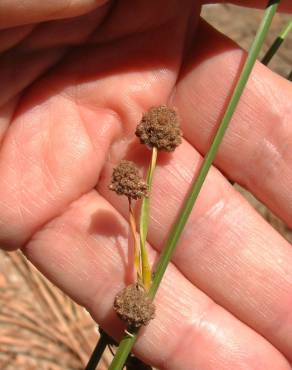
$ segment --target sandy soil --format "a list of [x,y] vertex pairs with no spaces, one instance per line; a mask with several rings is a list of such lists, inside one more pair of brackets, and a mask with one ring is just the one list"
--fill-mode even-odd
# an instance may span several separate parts
[[[211,5],[203,7],[202,17],[206,20],[221,32],[227,35],[242,47],[247,50],[251,44],[262,16],[262,11],[258,10],[229,5],[225,4],[226,5]],[[269,67],[276,72],[286,77],[292,69],[292,32],[291,32],[279,50],[277,54],[270,63]],[[271,28],[260,57],[262,57],[291,16],[287,14],[276,14],[273,21]]]

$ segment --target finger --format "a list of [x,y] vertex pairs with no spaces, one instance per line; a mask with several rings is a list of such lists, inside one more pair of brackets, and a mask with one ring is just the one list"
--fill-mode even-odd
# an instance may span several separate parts
[[82,45],[93,31],[103,21],[107,10],[104,6],[103,11],[99,10],[82,16],[76,17],[70,21],[66,20],[45,23],[34,28],[20,27],[7,30],[0,32],[0,37],[1,47],[8,49],[13,46],[13,49],[8,50],[0,56],[0,79],[2,83],[2,88],[0,94],[0,106],[12,98],[18,93],[22,91],[61,60],[72,45]]
[[0,114],[0,145],[5,136],[8,127],[12,117],[19,98],[17,96],[12,99],[11,99],[5,104],[1,107]]
[[98,7],[100,7],[108,1],[106,0],[56,0],[44,2],[41,2],[37,0],[30,0],[24,2],[20,0],[3,0],[0,4],[0,29],[8,28],[27,24],[36,23],[57,19],[75,17],[89,12]]
[[[259,7],[263,8],[267,6],[268,2],[267,0],[233,0],[227,2],[231,3],[247,7]],[[281,11],[287,11],[291,12],[292,10],[291,0],[281,0],[278,9]],[[213,0],[209,1],[207,0],[202,1],[205,3],[223,3],[227,1],[225,0]]]
[[[100,20],[98,13],[90,16],[80,17],[65,25],[57,21],[51,28],[47,25],[40,27],[37,34],[32,33],[20,46],[3,54],[0,64],[0,78],[3,88],[0,93],[1,119],[0,140],[4,139],[1,149],[0,170],[2,177],[0,181],[1,196],[0,205],[1,220],[0,231],[1,248],[13,249],[18,248],[44,223],[59,213],[68,204],[95,185],[107,150],[119,131],[118,119],[112,111],[105,109],[95,110],[94,115],[97,121],[92,118],[91,110],[85,107],[80,108],[77,102],[62,93],[64,82],[59,76],[56,80],[50,77],[36,85],[16,102],[15,95],[23,90],[61,58],[67,50],[63,45],[48,45],[49,40],[45,36],[49,27],[51,36],[55,39],[57,31],[63,30],[62,37],[58,38],[59,43],[75,42],[85,37],[90,29],[95,27],[94,21]],[[79,25],[78,36],[74,31],[68,33],[74,24]],[[35,46],[36,50],[29,48],[30,41]],[[95,122],[100,122],[97,131]]]
[[25,25],[27,26],[22,26],[5,30],[0,31],[0,51],[1,53],[11,48],[18,43],[26,37],[31,33],[34,27],[33,25]]
[[[238,107],[234,115],[215,162],[218,167],[231,179],[249,190],[290,225],[292,225],[292,195],[291,191],[292,175],[292,132],[291,119],[292,85],[281,77],[275,74],[257,62]],[[203,22],[199,29],[195,44],[188,61],[182,73],[173,97],[172,102],[178,109],[181,115],[184,135],[202,154],[206,153],[227,104],[234,85],[238,77],[245,55],[241,49],[228,39]]]
[[[287,370],[291,368],[281,354],[262,338],[214,303],[205,295],[189,283],[174,266],[170,266],[164,279],[156,301],[157,308],[156,318],[142,331],[134,351],[146,362],[161,369],[173,370],[184,369],[193,369],[208,370],[212,368],[223,370],[234,368],[257,369],[271,369]],[[114,338],[121,338],[121,325],[114,315],[112,309],[112,304],[115,293],[123,287],[127,267],[125,257],[127,253],[127,227],[123,218],[106,202],[96,194],[92,192],[70,206],[70,209],[35,236],[33,240],[25,247],[25,252],[33,263],[60,287],[88,309],[92,315]],[[160,345],[167,341],[167,346]]]
[[[20,247],[44,223],[61,212],[64,207],[85,192],[95,186],[107,151],[119,129],[115,115],[108,111],[101,109],[92,113],[90,109],[83,108],[79,110],[78,106],[67,97],[58,95],[53,96],[46,83],[44,89],[38,89],[38,97],[31,106],[28,102],[18,109],[17,117],[6,133],[1,152],[0,171],[1,175],[0,188],[1,199],[0,204],[0,212],[1,216],[0,229],[1,248],[11,249]],[[99,130],[96,130],[96,118],[99,123]]]
[[13,99],[16,95],[20,93],[36,79],[58,61],[59,61],[64,54],[65,50],[64,48],[54,48],[50,50],[42,50],[37,52],[31,51],[24,53],[13,50],[3,55],[0,60],[0,78],[3,88],[0,93],[0,107],[2,108],[8,101]]
[[[167,99],[176,80],[177,72],[180,66],[185,26],[185,18],[179,23],[173,21],[162,27],[118,41],[112,46],[86,46],[69,55],[66,60],[27,92],[14,115],[14,119],[7,132],[1,149],[0,164],[0,246],[8,248],[17,248],[27,241],[40,227],[65,209],[68,204],[95,186],[108,150],[119,136],[126,142],[133,122],[139,121],[141,111],[152,105],[156,105]],[[165,46],[162,50],[161,43]]]
[[[291,359],[292,347],[292,334],[290,330],[292,319],[290,312],[292,293],[292,251],[290,245],[268,224],[256,212],[247,202],[227,181],[219,172],[213,169],[209,175],[181,239],[173,261],[182,273],[196,286],[205,292],[218,303],[264,336]],[[151,218],[148,241],[156,248],[161,251],[171,227],[175,221],[180,207],[185,198],[193,178],[197,172],[201,161],[199,154],[185,141],[170,158],[163,155],[156,171],[151,199]],[[99,186],[99,190],[124,216],[127,209],[118,196],[107,188],[112,170],[112,163],[108,163],[103,172]],[[137,161],[137,158],[144,158],[143,165],[148,155],[137,143],[128,149],[128,159]],[[120,148],[116,147],[117,152],[111,153],[111,161],[115,163],[118,159]]]
[[103,43],[131,35],[137,33],[141,34],[151,29],[157,29],[163,25],[169,24],[174,19],[183,16],[192,17],[192,27],[196,26],[201,6],[200,1],[193,2],[193,0],[185,0],[183,8],[179,0],[162,0],[149,3],[147,0],[143,0],[135,3],[135,11],[133,11],[133,4],[132,0],[117,1],[115,5],[111,10],[110,17],[98,29],[91,39],[98,43]]

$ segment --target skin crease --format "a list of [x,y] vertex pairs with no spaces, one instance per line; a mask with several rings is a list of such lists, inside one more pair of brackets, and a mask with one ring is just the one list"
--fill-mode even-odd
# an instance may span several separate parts
[[[154,261],[163,244],[217,125],[245,55],[236,45],[199,20],[199,3],[186,0],[184,7],[177,0],[153,2],[137,1],[134,9],[127,0],[107,3],[96,1],[50,2],[50,6],[27,0],[25,9],[16,1],[1,2],[0,33],[1,44],[5,49],[0,56],[1,104],[0,199],[0,245],[6,249],[21,248],[31,261],[52,281],[78,302],[86,307],[98,323],[118,340],[123,329],[111,309],[114,295],[128,282],[128,267],[126,201],[107,190],[112,167],[123,158],[134,160],[142,167],[146,167],[150,153],[133,139],[133,132],[142,115],[150,106],[168,103],[176,107],[181,117],[184,136],[183,144],[171,155],[160,154],[154,185],[148,248]],[[292,295],[291,246],[259,216],[233,188],[215,166],[210,173],[161,286],[157,299],[157,317],[142,331],[135,348],[136,354],[148,363],[165,370],[291,369],[292,354],[291,311]],[[216,166],[228,177],[243,184],[291,226],[292,206],[291,119],[292,85],[257,63],[218,156]],[[291,3],[283,1],[283,10],[291,10]],[[265,2],[253,2],[254,7]]]

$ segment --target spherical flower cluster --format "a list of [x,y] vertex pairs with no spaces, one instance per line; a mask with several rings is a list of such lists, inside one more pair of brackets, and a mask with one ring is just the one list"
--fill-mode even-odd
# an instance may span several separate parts
[[143,287],[137,284],[131,284],[118,293],[115,298],[113,307],[118,316],[130,327],[137,328],[143,325],[147,325],[150,320],[154,318],[155,310],[155,306],[147,295]]
[[176,111],[166,106],[162,105],[163,106],[153,107],[147,112],[143,116],[141,121],[138,125],[135,133],[137,137],[139,137],[141,143],[147,145],[147,147],[151,148],[155,147],[159,150],[170,152],[175,150],[176,147],[181,144],[182,140],[182,133],[180,129],[178,117]]
[[108,189],[114,191],[119,195],[124,195],[131,199],[139,199],[147,195],[148,191],[148,187],[141,177],[138,169],[136,165],[130,161],[124,160],[113,170],[112,179]]

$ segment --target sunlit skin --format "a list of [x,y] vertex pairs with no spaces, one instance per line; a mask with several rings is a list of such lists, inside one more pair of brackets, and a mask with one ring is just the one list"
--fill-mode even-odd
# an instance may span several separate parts
[[[180,115],[184,141],[173,154],[164,154],[159,157],[153,188],[148,246],[152,259],[156,258],[164,242],[222,115],[246,54],[235,44],[199,19],[200,1],[145,1],[56,0],[47,2],[35,0],[3,0],[0,5],[0,79],[1,83],[0,98],[0,241],[3,248],[9,250],[20,248],[41,272],[90,312],[93,318],[117,340],[122,336],[121,324],[111,309],[115,294],[128,282],[127,201],[108,190],[112,168],[124,157],[146,168],[151,152],[139,144],[133,133],[143,113],[151,106],[166,104],[176,108]],[[290,83],[257,63],[216,160],[216,168],[212,168],[158,293],[156,318],[142,331],[135,347],[135,353],[146,362],[165,370],[291,370],[292,354],[292,248],[266,221],[262,219],[230,184],[228,178],[245,186],[288,224],[292,227],[292,88]],[[263,6],[267,1],[236,1],[244,5]],[[291,1],[282,1],[282,11],[292,11]]]

